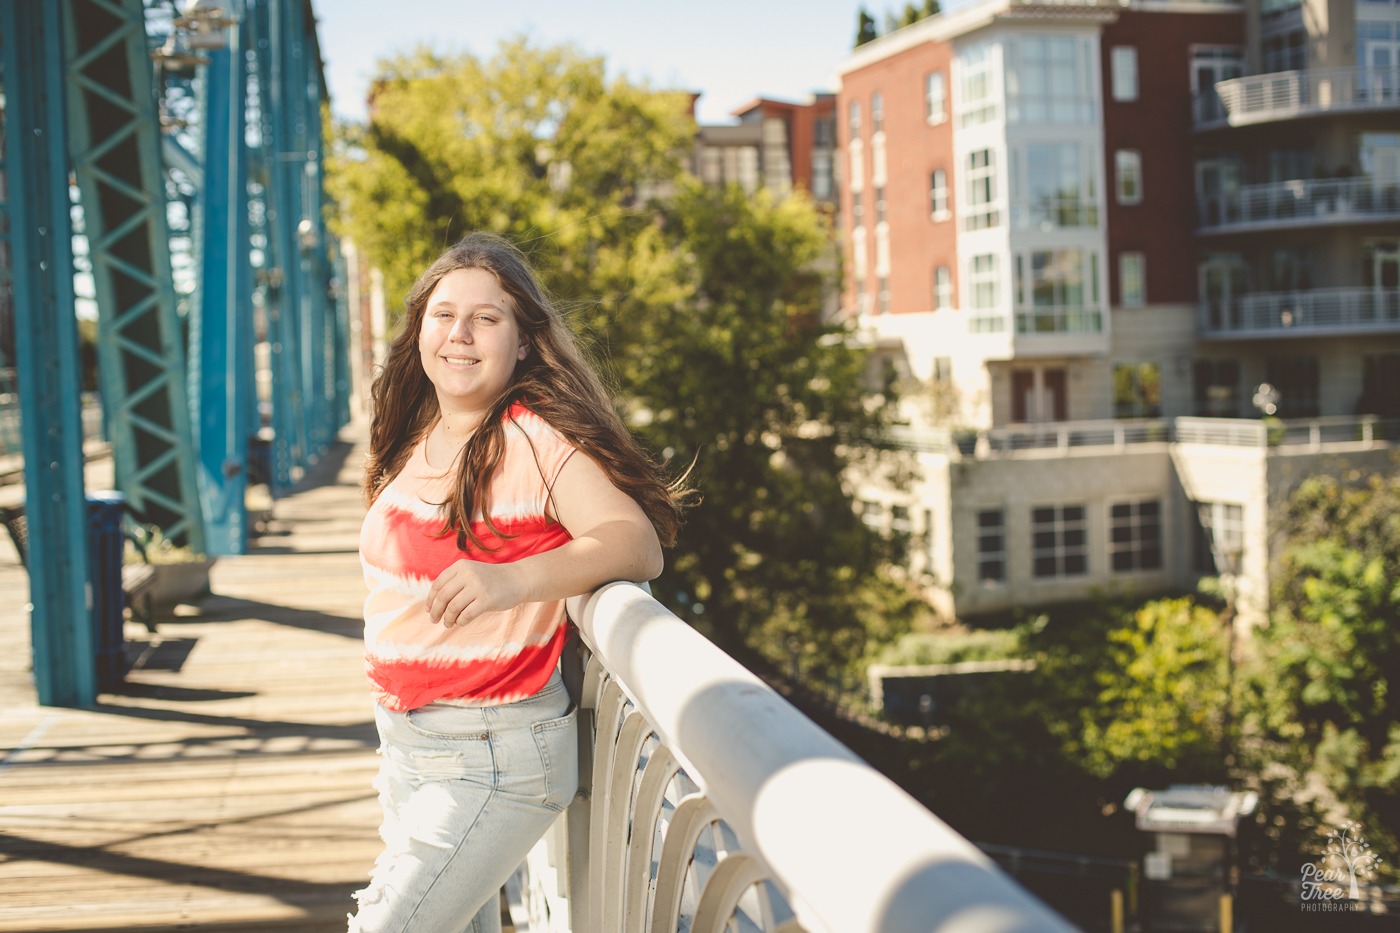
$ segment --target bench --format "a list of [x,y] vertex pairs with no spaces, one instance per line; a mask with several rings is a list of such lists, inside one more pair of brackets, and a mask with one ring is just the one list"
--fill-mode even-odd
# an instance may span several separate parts
[[[149,529],[135,521],[129,510],[122,524],[123,538],[132,544],[142,560],[138,563],[122,563],[122,588],[125,609],[130,609],[133,618],[142,623],[153,634],[156,630],[151,599],[156,579],[156,568],[150,563],[146,548],[150,538]],[[28,571],[28,527],[23,506],[15,507],[0,507],[0,518],[14,545],[23,567]]]

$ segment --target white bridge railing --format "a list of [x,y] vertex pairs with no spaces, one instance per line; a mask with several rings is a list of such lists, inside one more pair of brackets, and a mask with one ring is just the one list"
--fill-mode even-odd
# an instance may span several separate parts
[[568,603],[589,655],[582,681],[583,791],[518,874],[512,906],[518,930],[584,933],[767,931],[787,933],[1066,931],[1073,929],[1003,874],[987,857],[634,584],[614,584]]

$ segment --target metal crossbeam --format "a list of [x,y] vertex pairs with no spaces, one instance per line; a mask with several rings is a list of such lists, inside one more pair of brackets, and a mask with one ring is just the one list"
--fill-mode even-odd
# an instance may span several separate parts
[[204,542],[186,386],[184,337],[175,306],[164,188],[161,177],[160,138],[142,0],[62,0],[63,29],[66,51],[70,149],[90,245],[99,318],[98,346],[102,394],[120,487],[133,507],[172,540],[203,552]]
[[73,282],[72,229],[69,207],[60,8],[53,4],[14,0],[0,0],[0,58],[3,62],[5,165],[4,229],[9,235],[19,392],[23,407],[22,425],[35,679],[40,704],[85,707],[95,702],[97,689],[94,640],[87,592],[89,579],[79,394],[80,379]]

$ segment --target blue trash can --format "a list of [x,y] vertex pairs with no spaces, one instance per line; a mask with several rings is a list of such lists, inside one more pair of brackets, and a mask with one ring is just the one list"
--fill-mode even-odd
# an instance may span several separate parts
[[122,684],[127,668],[124,633],[124,596],[122,578],[124,538],[121,528],[126,499],[119,491],[90,492],[87,497],[87,535],[90,577],[92,592],[92,620],[94,640],[97,684],[100,691],[109,691]]

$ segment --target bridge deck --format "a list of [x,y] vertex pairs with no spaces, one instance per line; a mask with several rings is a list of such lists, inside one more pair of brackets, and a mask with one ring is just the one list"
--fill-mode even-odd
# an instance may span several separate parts
[[[376,764],[374,733],[360,659],[361,576],[355,549],[361,510],[358,487],[363,438],[346,435],[353,443],[337,444],[298,491],[278,502],[269,532],[248,556],[219,559],[212,576],[213,597],[162,625],[120,694],[103,694],[92,711],[38,707],[29,674],[28,581],[7,539],[0,546],[0,931],[343,930],[352,890],[362,885],[377,850],[377,804],[370,784]],[[139,625],[128,636],[147,638]]]

